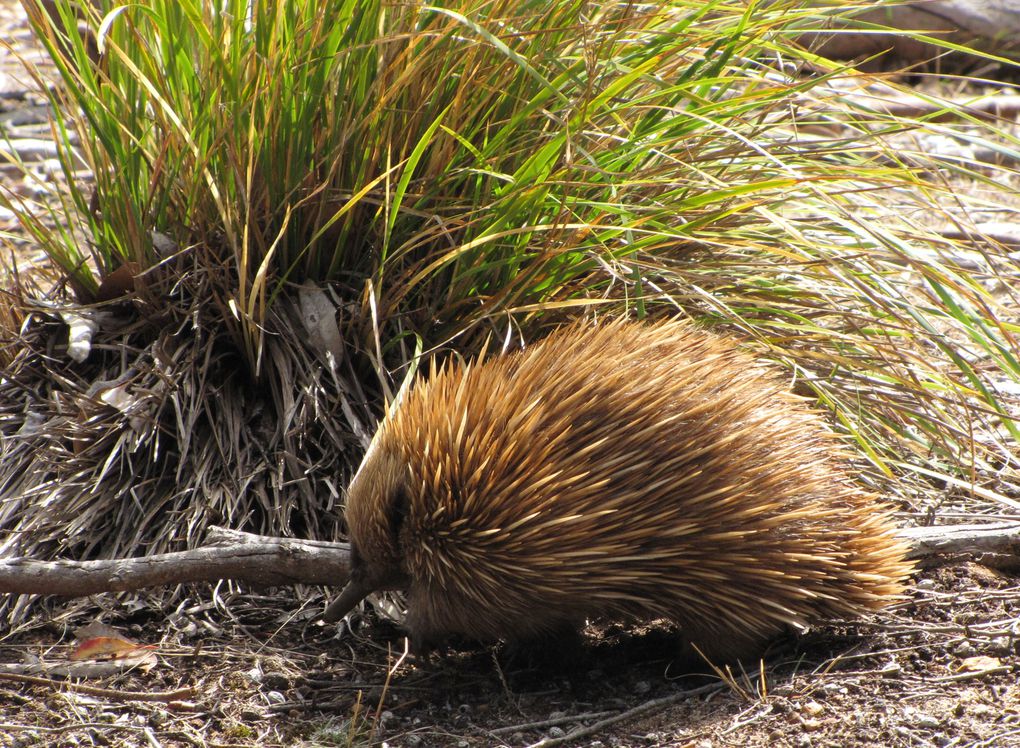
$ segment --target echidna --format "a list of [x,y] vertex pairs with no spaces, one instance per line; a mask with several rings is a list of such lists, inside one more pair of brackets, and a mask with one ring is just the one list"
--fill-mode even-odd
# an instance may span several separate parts
[[893,532],[887,507],[849,478],[847,460],[821,418],[785,388],[778,377],[727,340],[683,322],[638,323],[619,321],[600,325],[572,324],[521,351],[468,364],[448,363],[415,384],[385,418],[350,487],[345,511],[353,557],[350,582],[323,617],[336,621],[373,590],[401,589],[407,592],[406,630],[417,648],[428,648],[454,633],[478,640],[523,640],[582,624],[587,619],[671,618],[706,657],[723,662],[757,654],[774,634],[827,617],[841,617],[882,606],[899,593],[910,567]]

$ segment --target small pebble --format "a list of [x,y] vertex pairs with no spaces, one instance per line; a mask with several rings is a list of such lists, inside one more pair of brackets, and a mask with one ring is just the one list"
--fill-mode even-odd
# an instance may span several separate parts
[[548,737],[554,739],[562,738],[566,735],[566,731],[559,727],[555,726],[548,729]]
[[651,689],[651,684],[647,681],[639,681],[633,686],[634,693],[638,695],[642,695],[648,693]]
[[981,703],[976,703],[969,707],[968,711],[970,712],[972,716],[979,717],[985,717],[990,715],[994,711],[989,705]]
[[810,718],[803,721],[801,726],[805,731],[810,732],[816,732],[823,727],[823,723],[819,719]]
[[999,656],[1010,656],[1013,652],[1013,642],[1010,637],[1004,636],[993,638],[988,647],[989,653]]
[[805,703],[799,707],[802,712],[810,717],[816,717],[824,711],[824,707],[817,702],[812,700]]
[[953,649],[953,654],[961,658],[967,658],[975,656],[978,652],[971,642],[964,640],[956,645]]
[[274,690],[266,692],[265,696],[267,701],[271,704],[284,704],[287,700],[283,693]]

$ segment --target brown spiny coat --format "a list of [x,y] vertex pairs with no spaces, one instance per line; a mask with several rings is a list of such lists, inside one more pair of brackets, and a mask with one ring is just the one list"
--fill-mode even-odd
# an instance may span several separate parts
[[787,391],[779,377],[726,340],[681,322],[572,324],[519,352],[468,364],[451,363],[415,384],[385,418],[349,490],[346,517],[354,557],[351,584],[330,611],[337,618],[370,591],[397,587],[407,591],[409,635],[422,648],[455,633],[479,639],[523,639],[581,623],[587,618],[669,618],[680,624],[690,641],[712,659],[727,660],[755,654],[769,638],[785,628],[880,607],[898,593],[910,569],[882,502],[851,479],[846,459],[820,417]]

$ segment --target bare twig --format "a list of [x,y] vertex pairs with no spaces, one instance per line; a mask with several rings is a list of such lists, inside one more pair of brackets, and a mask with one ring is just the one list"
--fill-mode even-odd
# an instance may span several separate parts
[[617,712],[607,711],[600,711],[569,715],[561,717],[520,724],[511,725],[488,730],[488,733],[495,736],[504,735],[562,725],[575,723],[590,719],[599,719],[615,715]]
[[48,663],[39,661],[19,663],[0,663],[0,674],[29,675],[34,677],[87,679],[107,677],[137,668],[138,663],[129,659],[119,659],[110,661],[90,662],[74,662]]
[[49,678],[12,673],[0,673],[0,680],[4,680],[31,684],[46,687],[58,691],[71,691],[123,701],[168,702],[184,700],[194,697],[195,693],[194,689],[189,687],[171,691],[157,692],[138,692],[96,687],[69,681],[59,681]]
[[953,675],[938,678],[934,678],[931,682],[941,683],[950,682],[957,682],[982,678],[987,676],[1010,672],[1013,668],[1008,665],[1000,665],[995,667],[987,668],[981,670],[961,672]]
[[561,737],[555,738],[546,738],[528,747],[530,748],[548,748],[573,742],[581,738],[598,732],[619,722],[635,718],[643,714],[681,702],[691,697],[713,692],[725,688],[723,683],[715,683],[687,690],[665,697],[648,701],[638,706],[597,722],[585,727],[578,728]]

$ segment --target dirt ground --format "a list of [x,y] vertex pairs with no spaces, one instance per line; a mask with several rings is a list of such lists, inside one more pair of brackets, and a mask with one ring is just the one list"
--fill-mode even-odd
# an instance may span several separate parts
[[[591,627],[580,643],[548,659],[549,653],[509,652],[499,648],[469,648],[422,661],[403,656],[405,643],[396,628],[368,614],[338,628],[316,622],[325,600],[307,591],[193,587],[182,602],[168,608],[155,596],[104,596],[68,604],[57,602],[30,626],[7,632],[0,621],[0,748],[27,746],[363,746],[510,746],[551,745],[590,746],[854,748],[858,746],[984,748],[1020,747],[1020,584],[1015,571],[996,570],[979,559],[961,555],[919,572],[906,600],[878,617],[820,628],[777,644],[764,666],[750,673],[716,673],[672,661],[680,640],[667,625]],[[45,100],[17,62],[17,54],[39,59],[16,1],[0,0],[0,70],[0,124],[18,138],[43,137],[47,129]],[[79,672],[70,679],[42,679],[32,673],[54,664],[75,669],[75,628],[100,620],[143,649],[136,668],[121,672],[119,665]],[[38,158],[38,180],[30,185],[0,156],[0,182],[31,200],[45,199],[47,158]],[[7,239],[21,271],[39,270],[40,254],[24,237],[13,233]],[[13,217],[0,211],[0,232],[17,232]]]
[[582,746],[854,748],[863,746],[963,748],[1020,746],[1020,686],[1017,675],[1020,622],[1020,589],[1015,578],[961,558],[921,573],[907,600],[880,618],[815,630],[800,638],[779,642],[761,671],[721,678],[704,667],[691,671],[670,660],[679,640],[667,625],[590,629],[569,655],[534,665],[528,653],[479,648],[450,652],[421,663],[402,657],[404,642],[393,626],[370,619],[338,628],[317,623],[318,606],[302,608],[290,594],[227,593],[197,587],[189,601],[170,611],[149,600],[119,606],[111,601],[54,617],[40,628],[0,641],[0,663],[64,663],[72,647],[71,627],[99,617],[142,645],[155,646],[148,669],[77,681],[102,692],[83,692],[0,677],[0,746],[344,746],[377,743],[393,746],[530,746],[646,705],[645,711],[563,744]]

